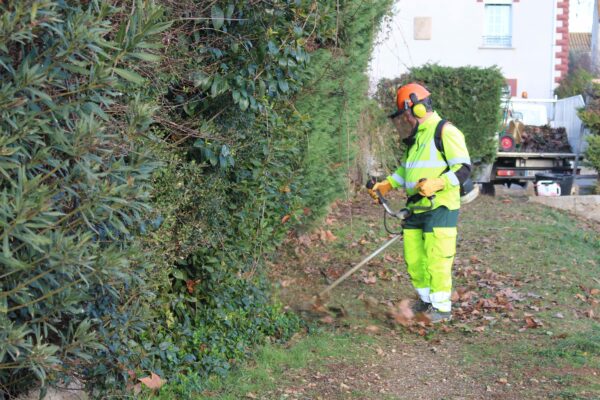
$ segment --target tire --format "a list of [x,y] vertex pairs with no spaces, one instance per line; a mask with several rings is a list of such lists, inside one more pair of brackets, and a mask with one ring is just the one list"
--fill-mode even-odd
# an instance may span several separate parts
[[491,197],[495,196],[495,187],[493,183],[491,182],[481,183],[481,188],[480,193],[484,195],[493,196]]

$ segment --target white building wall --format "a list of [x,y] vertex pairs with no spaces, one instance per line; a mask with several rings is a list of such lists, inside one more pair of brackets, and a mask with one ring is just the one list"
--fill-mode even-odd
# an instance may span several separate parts
[[[395,78],[406,72],[409,68],[431,63],[454,67],[467,66],[489,67],[497,64],[507,79],[517,79],[517,96],[526,90],[530,98],[535,97],[544,98],[553,97],[554,84],[554,55],[560,46],[554,46],[556,35],[555,0],[522,0],[517,2],[501,0],[479,2],[475,0],[397,0],[394,7],[394,15],[379,35],[378,43],[374,49],[370,70],[371,81],[373,86],[382,78]],[[512,3],[512,48],[484,48],[481,43],[484,30],[484,7],[486,3]],[[431,40],[414,40],[414,17],[431,17]]]

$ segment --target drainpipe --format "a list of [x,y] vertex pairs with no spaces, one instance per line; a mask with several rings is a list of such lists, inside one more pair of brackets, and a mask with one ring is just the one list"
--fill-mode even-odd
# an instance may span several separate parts
[[556,83],[555,80],[557,71],[556,70],[556,54],[557,48],[556,41],[557,43],[558,7],[558,0],[553,0],[553,15],[554,15],[552,27],[551,58],[551,70],[550,77],[551,81],[550,86],[551,92],[548,98],[554,97],[554,91]]

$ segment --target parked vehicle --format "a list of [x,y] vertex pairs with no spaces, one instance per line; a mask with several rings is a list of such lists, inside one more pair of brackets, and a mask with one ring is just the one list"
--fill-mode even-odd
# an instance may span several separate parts
[[[503,128],[498,135],[498,152],[494,164],[480,166],[479,171],[475,178],[476,182],[481,183],[482,194],[495,195],[494,185],[501,184],[509,186],[516,184],[523,187],[542,178],[546,180],[554,178],[561,186],[563,195],[573,194],[578,188],[573,183],[572,173],[575,167],[579,173],[579,155],[584,151],[585,143],[582,139],[582,125],[577,115],[577,109],[585,105],[581,95],[565,99],[536,99],[510,98],[505,101]],[[531,138],[531,128],[540,134],[540,138]]]

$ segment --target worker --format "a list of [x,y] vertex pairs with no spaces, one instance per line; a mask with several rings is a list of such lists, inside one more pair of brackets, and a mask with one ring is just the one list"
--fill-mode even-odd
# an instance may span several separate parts
[[390,117],[400,133],[408,131],[402,128],[403,124],[411,129],[409,136],[403,139],[406,149],[401,165],[395,173],[375,185],[370,193],[377,200],[376,190],[383,196],[392,189],[404,188],[408,197],[408,208],[425,208],[433,204],[430,210],[415,210],[405,222],[403,229],[404,253],[407,269],[419,299],[412,305],[413,312],[427,313],[433,323],[451,320],[452,266],[456,250],[457,226],[460,203],[460,187],[470,175],[471,163],[463,134],[452,124],[444,121],[434,110],[430,92],[423,86],[417,83],[410,83],[398,89],[396,98],[398,110]]

